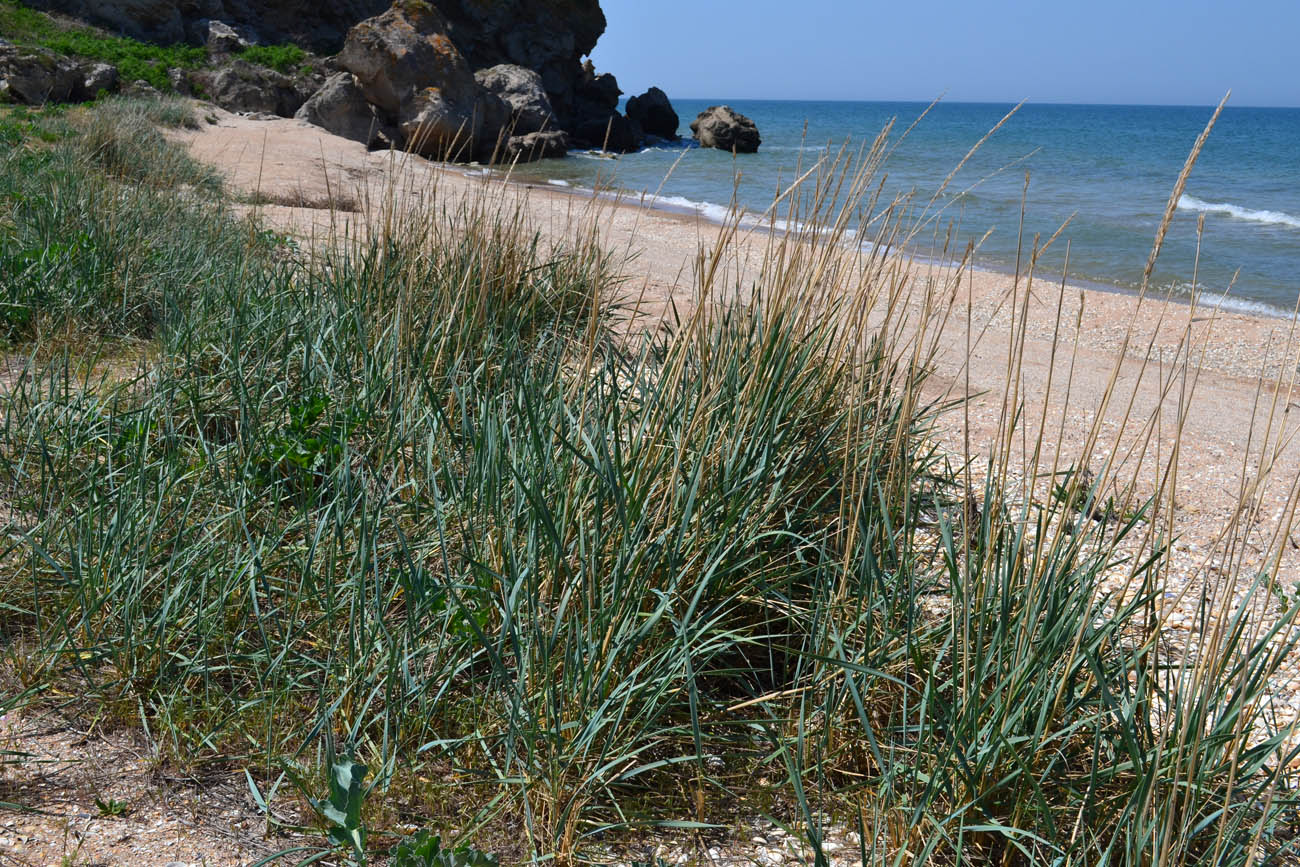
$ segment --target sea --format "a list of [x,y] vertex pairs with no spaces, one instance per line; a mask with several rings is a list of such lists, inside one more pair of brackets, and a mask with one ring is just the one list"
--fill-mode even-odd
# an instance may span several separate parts
[[[559,187],[643,197],[654,206],[724,220],[732,203],[752,215],[764,214],[777,192],[824,158],[829,166],[845,146],[854,153],[891,125],[888,157],[876,175],[885,202],[904,195],[912,204],[912,219],[925,219],[916,254],[931,255],[937,238],[951,237],[950,249],[962,250],[968,240],[978,242],[975,266],[1008,272],[1024,261],[1036,235],[1044,241],[1066,227],[1040,261],[1038,275],[1061,279],[1068,240],[1070,282],[1137,290],[1162,217],[1185,160],[1213,112],[1213,107],[1024,104],[992,134],[941,191],[943,183],[969,153],[1014,107],[1004,104],[731,100],[724,102],[755,121],[764,140],[757,155],[737,155],[696,147],[689,139],[689,121],[707,107],[724,100],[680,99],[673,103],[682,121],[680,143],[660,144],[618,158],[581,152],[516,168],[516,176]],[[1225,107],[1187,182],[1150,284],[1152,289],[1244,311],[1290,316],[1300,300],[1300,109]],[[1205,228],[1198,242],[1199,217]]]

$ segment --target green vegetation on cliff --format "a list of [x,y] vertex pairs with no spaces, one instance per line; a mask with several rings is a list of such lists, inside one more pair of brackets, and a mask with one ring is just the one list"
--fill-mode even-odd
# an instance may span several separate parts
[[[25,6],[16,0],[0,0],[0,37],[24,47],[45,48],[59,54],[105,62],[117,67],[122,83],[127,84],[140,80],[165,93],[173,88],[167,74],[169,69],[195,69],[210,60],[207,48],[181,44],[163,45],[110,35],[99,29],[54,17]],[[239,56],[251,63],[268,67],[287,73],[297,70],[307,60],[307,53],[298,46],[288,44],[267,46],[255,45],[244,49]]]

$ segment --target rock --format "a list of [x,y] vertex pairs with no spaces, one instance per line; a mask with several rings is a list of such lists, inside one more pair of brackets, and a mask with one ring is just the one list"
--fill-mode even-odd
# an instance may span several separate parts
[[437,0],[436,5],[446,17],[450,26],[449,35],[466,57],[473,69],[483,69],[505,63],[524,67],[539,73],[561,128],[568,129],[574,100],[574,90],[582,77],[581,58],[590,54],[606,27],[606,19],[597,0]]
[[156,98],[161,97],[161,93],[146,81],[141,79],[137,79],[121,90],[123,94],[129,96],[149,98]]
[[102,92],[110,93],[116,91],[119,85],[119,73],[116,67],[106,63],[92,62],[83,63],[81,70],[81,83],[73,98],[83,101],[93,100]]
[[189,76],[185,70],[178,68],[169,68],[166,75],[173,90],[180,94],[188,96],[193,95],[193,91]]
[[646,134],[673,141],[679,140],[678,129],[680,120],[666,94],[657,87],[652,87],[643,94],[630,98],[626,110],[628,118],[639,124]]
[[622,92],[612,74],[596,74],[589,61],[584,70],[583,78],[575,89],[575,100],[570,119],[566,127],[575,143],[581,146],[616,152],[626,152],[639,149],[644,136],[639,126],[632,120],[618,113],[617,106]]
[[566,156],[569,148],[568,136],[562,131],[541,131],[521,135],[511,136],[507,141],[498,161],[509,163],[514,162],[524,163],[546,158],[561,158]]
[[72,60],[43,49],[24,49],[8,44],[0,49],[0,86],[7,99],[31,105],[39,105],[49,102],[68,102],[81,90],[84,80],[81,66]]
[[203,41],[210,52],[220,54],[237,53],[257,43],[257,38],[254,32],[244,27],[236,28],[220,20],[208,20]]
[[700,114],[690,125],[693,134],[702,147],[713,148],[740,153],[756,153],[761,143],[761,138],[755,123],[749,118],[736,112],[729,106],[711,106]]
[[381,118],[397,126],[410,149],[432,158],[464,159],[482,149],[486,140],[490,149],[509,110],[501,100],[481,88],[465,59],[447,34],[448,22],[437,10],[423,0],[398,0],[387,12],[358,24],[350,30],[337,62],[354,75],[366,100],[378,108]]
[[267,68],[253,65],[242,60],[236,60],[229,65],[216,70],[202,70],[193,76],[209,100],[232,112],[275,114],[281,117],[292,117],[315,90],[315,84],[305,79],[296,79]]
[[515,135],[520,136],[548,129],[554,129],[556,125],[553,108],[544,88],[540,74],[532,70],[512,64],[500,64],[475,72],[475,78],[484,89],[504,101],[510,109],[508,124]]
[[340,72],[327,79],[324,85],[304,103],[294,116],[298,119],[322,128],[334,134],[368,145],[374,141],[382,126],[371,105],[367,102],[361,89],[352,73]]

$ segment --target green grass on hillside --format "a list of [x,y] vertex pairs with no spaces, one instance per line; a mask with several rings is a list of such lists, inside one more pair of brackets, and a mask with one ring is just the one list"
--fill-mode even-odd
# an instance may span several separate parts
[[[143,80],[163,92],[172,89],[166,73],[171,68],[194,69],[208,61],[207,48],[181,44],[165,45],[144,42],[129,38],[109,35],[93,28],[60,22],[41,12],[28,8],[16,0],[0,0],[0,36],[20,45],[45,48],[61,54],[92,59],[113,64],[117,67],[123,84]],[[268,46],[251,46],[240,54],[246,60],[287,74],[302,68],[308,54],[295,44]]]
[[207,60],[207,49],[183,45],[157,45],[123,37],[108,36],[90,28],[58,23],[45,14],[26,7],[15,0],[0,0],[0,35],[16,44],[44,48],[66,55],[83,57],[110,63],[117,67],[122,81],[128,83],[141,79],[163,92],[171,88],[166,75],[169,68],[194,68]]
[[[0,396],[0,497],[9,520],[0,563],[0,659],[27,692],[7,702],[47,700],[107,724],[142,726],[165,761],[235,775],[277,815],[337,788],[346,804],[321,813],[322,825],[378,855],[397,823],[426,825],[516,862],[601,863],[626,838],[698,833],[701,845],[758,815],[780,822],[825,865],[824,834],[832,824],[862,832],[859,858],[867,864],[1225,864],[1281,858],[1296,847],[1293,729],[1270,726],[1268,684],[1296,643],[1294,606],[1257,634],[1238,617],[1188,657],[1171,648],[1157,610],[1167,541],[1143,521],[1165,492],[1134,502],[1121,521],[1082,519],[1101,492],[1069,475],[1064,496],[1040,502],[1005,492],[1015,424],[990,446],[990,480],[977,486],[931,440],[940,407],[923,390],[952,286],[919,287],[898,278],[888,259],[847,244],[835,208],[866,209],[884,137],[859,169],[815,177],[798,237],[775,237],[751,283],[727,285],[728,240],[700,255],[699,304],[665,334],[621,339],[606,326],[614,266],[586,231],[552,247],[489,196],[443,213],[399,213],[371,238],[305,251],[232,217],[200,168],[141,124],[158,110],[118,101],[67,116],[68,135],[0,153],[0,274],[7,280],[5,338],[33,362]],[[1123,597],[1102,592],[1102,575],[1120,569],[1130,580]],[[1267,576],[1241,576],[1248,600],[1268,600]],[[882,217],[878,249],[907,228]],[[371,769],[362,788],[352,759]]]

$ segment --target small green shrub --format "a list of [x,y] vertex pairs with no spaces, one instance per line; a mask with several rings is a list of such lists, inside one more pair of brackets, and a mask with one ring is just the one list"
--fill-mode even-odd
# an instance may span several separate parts
[[497,867],[499,861],[495,856],[465,844],[450,849],[444,848],[439,835],[432,835],[427,831],[423,831],[398,843],[390,852],[390,867]]
[[268,46],[260,45],[252,45],[242,51],[241,57],[248,62],[271,68],[282,73],[289,73],[302,65],[307,57],[307,53],[298,46],[290,44]]

